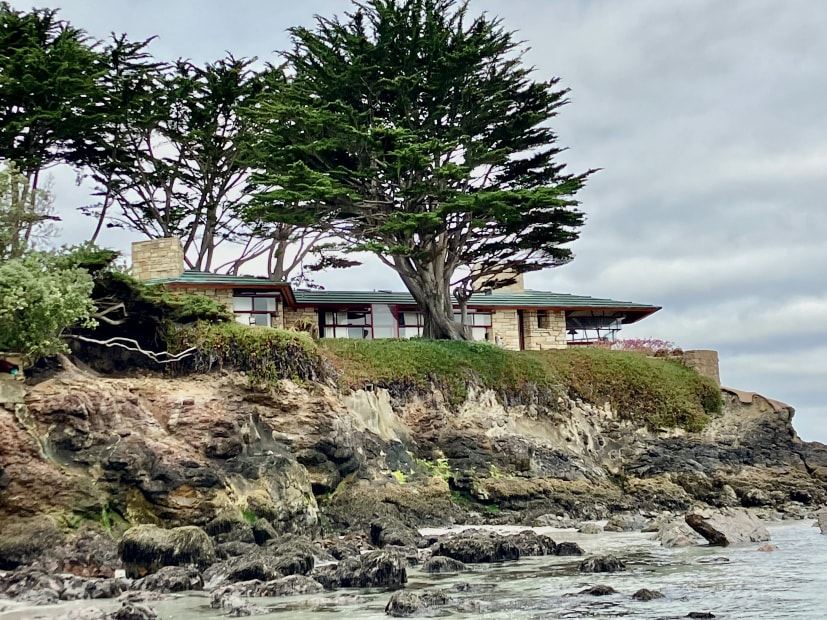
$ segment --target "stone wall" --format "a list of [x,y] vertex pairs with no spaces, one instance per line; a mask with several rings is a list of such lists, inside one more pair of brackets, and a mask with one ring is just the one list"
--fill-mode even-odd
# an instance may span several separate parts
[[297,309],[284,308],[283,325],[284,329],[290,329],[298,321],[304,319],[309,321],[318,326],[319,319],[317,310],[313,308],[295,308]]
[[717,351],[713,350],[688,350],[683,353],[683,361],[685,365],[695,370],[698,374],[714,379],[720,387],[719,360]]
[[512,309],[500,309],[492,311],[492,341],[496,342],[498,337],[502,339],[502,344],[506,349],[515,350],[519,350],[519,336],[517,311]]
[[524,310],[523,314],[525,333],[525,349],[532,350],[563,349],[567,347],[566,324],[564,311],[546,311],[547,327],[541,328],[538,323],[538,310]]
[[132,243],[132,274],[137,278],[144,281],[156,279],[177,278],[184,272],[184,254],[179,238],[162,238]]
[[174,289],[187,293],[201,295],[222,303],[226,307],[232,312],[233,310],[233,290],[228,288],[220,289],[197,287],[184,287]]

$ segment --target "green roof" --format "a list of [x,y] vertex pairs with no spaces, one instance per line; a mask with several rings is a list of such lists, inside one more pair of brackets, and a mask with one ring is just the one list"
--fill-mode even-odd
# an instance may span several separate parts
[[[269,288],[282,291],[289,305],[312,306],[346,306],[380,304],[404,306],[417,306],[410,293],[384,290],[364,291],[294,290],[289,283],[272,281],[264,277],[230,275],[188,270],[176,278],[148,280],[147,284],[164,284],[176,287],[261,288]],[[573,311],[624,311],[627,315],[624,322],[631,323],[659,310],[658,306],[623,301],[534,290],[514,291],[503,290],[474,294],[469,301],[469,308],[543,308]]]

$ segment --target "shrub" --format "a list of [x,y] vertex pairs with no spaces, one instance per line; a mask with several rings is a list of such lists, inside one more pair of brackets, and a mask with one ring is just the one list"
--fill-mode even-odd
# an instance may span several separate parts
[[77,325],[92,327],[96,322],[91,318],[96,308],[91,298],[93,279],[87,271],[67,264],[65,257],[46,253],[32,253],[22,258],[9,260],[0,264],[0,350],[20,353],[31,363],[38,358],[68,352],[68,347],[61,339],[62,334],[67,328]]

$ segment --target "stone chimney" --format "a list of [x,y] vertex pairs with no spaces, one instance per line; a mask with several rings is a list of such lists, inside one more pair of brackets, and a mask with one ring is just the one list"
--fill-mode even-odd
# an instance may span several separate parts
[[717,351],[713,350],[689,350],[684,352],[683,357],[683,361],[685,365],[693,369],[701,375],[713,379],[720,387],[719,361]]
[[138,279],[144,281],[149,280],[175,278],[180,277],[184,270],[184,255],[181,243],[178,238],[160,238],[146,241],[134,242],[132,246],[132,274]]
[[[516,292],[514,291],[525,291],[524,282],[524,278],[523,274],[516,274],[512,271],[508,270],[494,278],[495,282],[492,288],[496,290]],[[496,284],[496,282],[512,278],[515,280],[512,284],[501,286]],[[484,280],[488,280],[491,278],[484,278]],[[474,272],[474,268],[472,268],[472,273]]]

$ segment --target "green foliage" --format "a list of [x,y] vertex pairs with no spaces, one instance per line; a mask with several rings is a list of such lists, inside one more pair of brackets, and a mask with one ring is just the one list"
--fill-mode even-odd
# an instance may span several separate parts
[[384,386],[401,396],[406,391],[424,392],[435,386],[443,389],[450,403],[459,404],[465,399],[470,384],[494,390],[505,403],[538,403],[554,407],[558,396],[564,392],[600,407],[608,401],[621,417],[655,428],[676,426],[693,431],[703,428],[711,416],[721,412],[722,402],[719,388],[710,380],[676,362],[627,352],[585,348],[544,351],[510,351],[485,343],[419,340],[323,340],[320,346],[327,350],[345,385],[356,388],[369,384]]
[[404,472],[397,470],[391,471],[391,473],[395,480],[400,484],[407,484],[407,476]]
[[53,236],[56,232],[50,222],[57,219],[53,214],[53,202],[51,194],[43,189],[31,189],[27,178],[19,172],[13,163],[7,162],[0,170],[0,261],[12,258],[19,258],[29,249],[36,247],[34,242],[47,237]]
[[216,366],[228,366],[247,372],[252,384],[272,384],[281,379],[323,381],[328,374],[324,360],[319,354],[315,343],[307,334],[273,328],[250,326],[234,322],[215,324],[200,322],[193,326],[179,331],[175,337],[174,348],[179,351],[192,347],[196,347],[196,354],[187,365],[197,372],[207,372]]
[[417,463],[423,467],[429,475],[441,478],[447,482],[452,478],[453,474],[451,471],[448,459],[444,457],[436,458],[436,461],[424,460],[417,460]]
[[590,173],[569,175],[557,158],[561,151],[550,123],[567,100],[556,79],[536,83],[530,78],[531,68],[522,64],[520,44],[494,17],[468,15],[468,3],[454,0],[369,0],[359,3],[347,20],[318,18],[317,29],[291,28],[294,45],[283,73],[273,72],[269,89],[246,112],[257,125],[252,150],[261,173],[253,176],[255,195],[245,214],[250,222],[282,222],[336,232],[349,251],[372,251],[398,272],[425,315],[425,337],[462,338],[464,333],[453,321],[449,290],[458,273],[472,266],[482,267],[487,278],[510,268],[525,272],[566,263],[572,255],[563,245],[576,239],[584,218],[574,198]]
[[242,509],[242,517],[245,522],[251,525],[255,523],[258,518],[256,514],[253,510],[249,508]]
[[93,326],[95,321],[91,317],[96,309],[91,297],[94,284],[91,275],[83,269],[65,265],[66,258],[53,254],[33,253],[25,257],[0,263],[0,350],[18,352],[32,361],[38,358],[67,352],[68,348],[60,337],[64,330],[73,326]]

